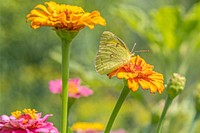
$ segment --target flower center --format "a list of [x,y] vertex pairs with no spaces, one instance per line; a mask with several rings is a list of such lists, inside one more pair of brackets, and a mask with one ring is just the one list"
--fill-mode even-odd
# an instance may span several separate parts
[[11,112],[11,115],[17,119],[20,118],[21,114],[21,111],[14,111],[16,112]]
[[11,115],[15,117],[16,119],[23,118],[26,120],[33,119],[37,119],[38,117],[36,113],[37,111],[34,109],[30,110],[32,109],[24,109],[23,111],[23,115],[21,111],[16,111],[11,113]]
[[129,63],[125,66],[124,67],[126,71],[126,72],[130,72],[134,73],[138,71],[142,71],[142,66],[134,64],[131,62]]
[[22,118],[23,118],[23,124],[25,124],[31,119],[32,119],[30,115],[28,114],[23,114],[19,117]]
[[77,88],[76,84],[72,83],[74,82],[69,82],[69,86],[68,87],[69,89],[68,90],[69,94],[75,94],[79,92],[78,88]]
[[142,71],[142,67],[138,65],[135,65],[134,68],[136,71]]
[[24,109],[23,112],[31,117],[31,119],[37,119],[38,117],[39,116],[35,113],[38,112],[34,109],[30,110],[32,109]]

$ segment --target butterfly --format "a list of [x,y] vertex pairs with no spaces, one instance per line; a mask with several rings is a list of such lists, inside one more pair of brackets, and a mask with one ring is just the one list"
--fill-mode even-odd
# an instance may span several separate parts
[[[121,39],[111,32],[109,31],[104,31],[102,34],[100,41],[99,48],[99,50],[96,57],[96,63],[95,67],[97,72],[100,74],[107,74],[117,69],[130,61],[130,58],[135,55],[129,50],[129,49],[126,45]],[[133,48],[134,50],[134,47]]]

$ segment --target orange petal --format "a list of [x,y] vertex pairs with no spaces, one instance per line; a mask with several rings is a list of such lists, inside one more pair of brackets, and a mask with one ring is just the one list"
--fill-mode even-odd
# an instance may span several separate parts
[[118,74],[117,72],[117,77],[121,79],[122,78],[129,79],[128,75],[126,74],[128,73],[123,72],[119,72]]
[[143,79],[139,79],[138,81],[142,88],[145,89],[149,89],[150,87],[150,83],[147,81]]
[[128,88],[130,88],[133,92],[137,91],[139,87],[138,83],[133,80],[134,81],[128,80]]
[[150,84],[150,92],[153,93],[157,92],[157,88],[154,84]]
[[49,15],[51,15],[51,14],[44,5],[38,4],[40,5],[38,5],[34,8],[42,10],[44,12]]

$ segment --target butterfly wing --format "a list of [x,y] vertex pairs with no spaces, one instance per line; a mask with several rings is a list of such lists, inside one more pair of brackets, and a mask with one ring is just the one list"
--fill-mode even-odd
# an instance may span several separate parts
[[128,48],[122,40],[112,33],[108,31],[104,31],[101,37],[100,43],[99,46],[99,50],[96,57],[96,63],[95,68],[96,66],[96,71],[100,74],[107,74],[113,71],[122,66],[127,62],[128,62],[131,55],[131,53]]

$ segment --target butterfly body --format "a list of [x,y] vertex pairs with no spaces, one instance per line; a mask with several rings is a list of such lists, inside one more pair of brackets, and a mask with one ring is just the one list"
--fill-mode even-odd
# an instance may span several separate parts
[[104,31],[102,34],[99,46],[99,50],[97,54],[96,61],[96,66],[95,64],[96,71],[100,74],[107,74],[113,71],[127,63],[133,55],[128,48],[124,42],[119,38],[111,32],[107,31]]

